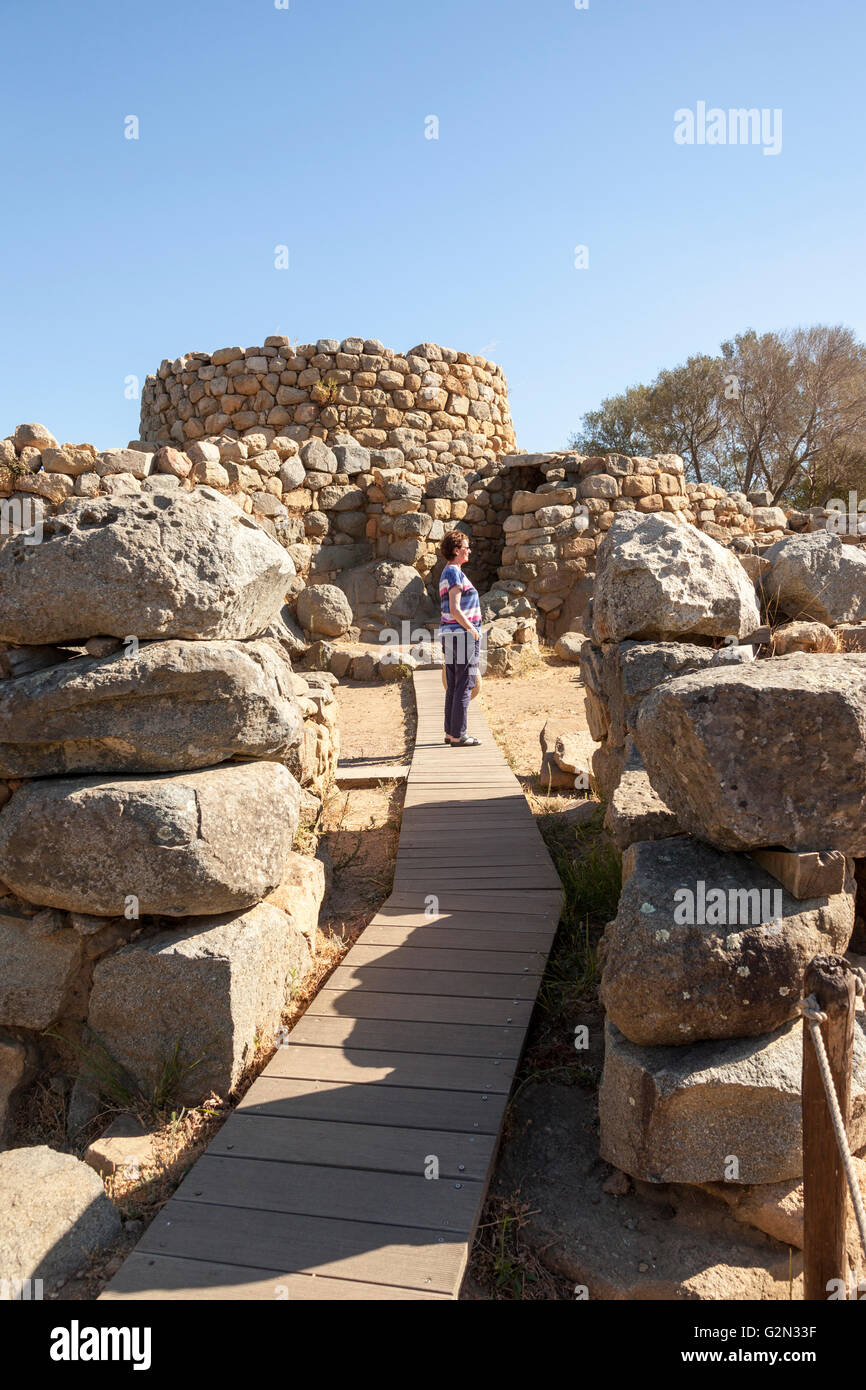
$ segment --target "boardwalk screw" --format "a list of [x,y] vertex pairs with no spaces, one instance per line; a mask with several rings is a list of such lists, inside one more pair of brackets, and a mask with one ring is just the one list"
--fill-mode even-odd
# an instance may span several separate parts
[[458,1170],[462,1172],[465,1171],[465,1165],[461,1164],[458,1165]]
[[455,1184],[455,1188],[458,1189],[462,1188],[462,1183],[458,1182],[456,1183]]
[[483,1095],[481,1099],[482,1099],[482,1101],[486,1102],[488,1098],[486,1095]]

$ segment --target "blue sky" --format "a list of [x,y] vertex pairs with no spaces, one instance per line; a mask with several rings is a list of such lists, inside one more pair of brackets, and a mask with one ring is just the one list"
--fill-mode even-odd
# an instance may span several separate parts
[[[727,0],[593,0],[579,11],[572,0],[334,0],[290,0],[286,10],[267,0],[149,0],[149,4],[6,2],[0,9],[4,57],[0,143],[4,213],[0,227],[0,437],[22,420],[40,420],[62,439],[119,445],[138,435],[138,402],[125,396],[125,382],[188,350],[259,344],[275,332],[301,342],[360,334],[402,351],[425,339],[490,356],[506,371],[519,445],[531,449],[562,447],[585,411],[610,394],[750,326],[762,331],[812,322],[844,322],[865,338],[866,130],[862,100],[866,21],[862,0]],[[674,111],[706,106],[782,109],[782,152],[765,156],[760,145],[676,145]],[[275,269],[275,246],[289,247],[289,269]],[[578,244],[590,248],[587,269],[573,266]],[[139,139],[123,136],[129,115],[139,118]],[[439,139],[424,138],[430,115],[439,119]]]

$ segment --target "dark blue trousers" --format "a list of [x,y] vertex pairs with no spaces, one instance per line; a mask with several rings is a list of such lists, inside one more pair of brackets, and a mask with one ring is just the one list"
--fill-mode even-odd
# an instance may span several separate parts
[[446,678],[445,713],[445,732],[455,738],[461,738],[466,735],[468,707],[477,676],[480,645],[480,639],[471,635],[461,626],[452,631],[443,628],[442,639]]

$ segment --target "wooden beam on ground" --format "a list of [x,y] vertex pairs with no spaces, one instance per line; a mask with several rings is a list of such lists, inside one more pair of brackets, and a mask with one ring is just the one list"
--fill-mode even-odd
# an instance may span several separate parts
[[826,897],[841,892],[844,886],[846,870],[846,859],[844,854],[837,850],[806,852],[796,852],[775,848],[750,850],[750,857],[775,878],[791,896],[799,900]]

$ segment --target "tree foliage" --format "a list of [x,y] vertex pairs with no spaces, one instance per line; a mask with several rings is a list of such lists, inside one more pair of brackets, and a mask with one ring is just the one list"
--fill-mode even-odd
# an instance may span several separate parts
[[845,326],[815,326],[759,335],[751,329],[722,344],[717,356],[695,355],[679,366],[661,371],[651,384],[632,386],[583,415],[581,428],[568,442],[585,454],[614,452],[630,455],[677,453],[683,457],[691,481],[715,483],[735,491],[767,490],[800,506],[817,504],[850,488],[866,490],[866,349]]

